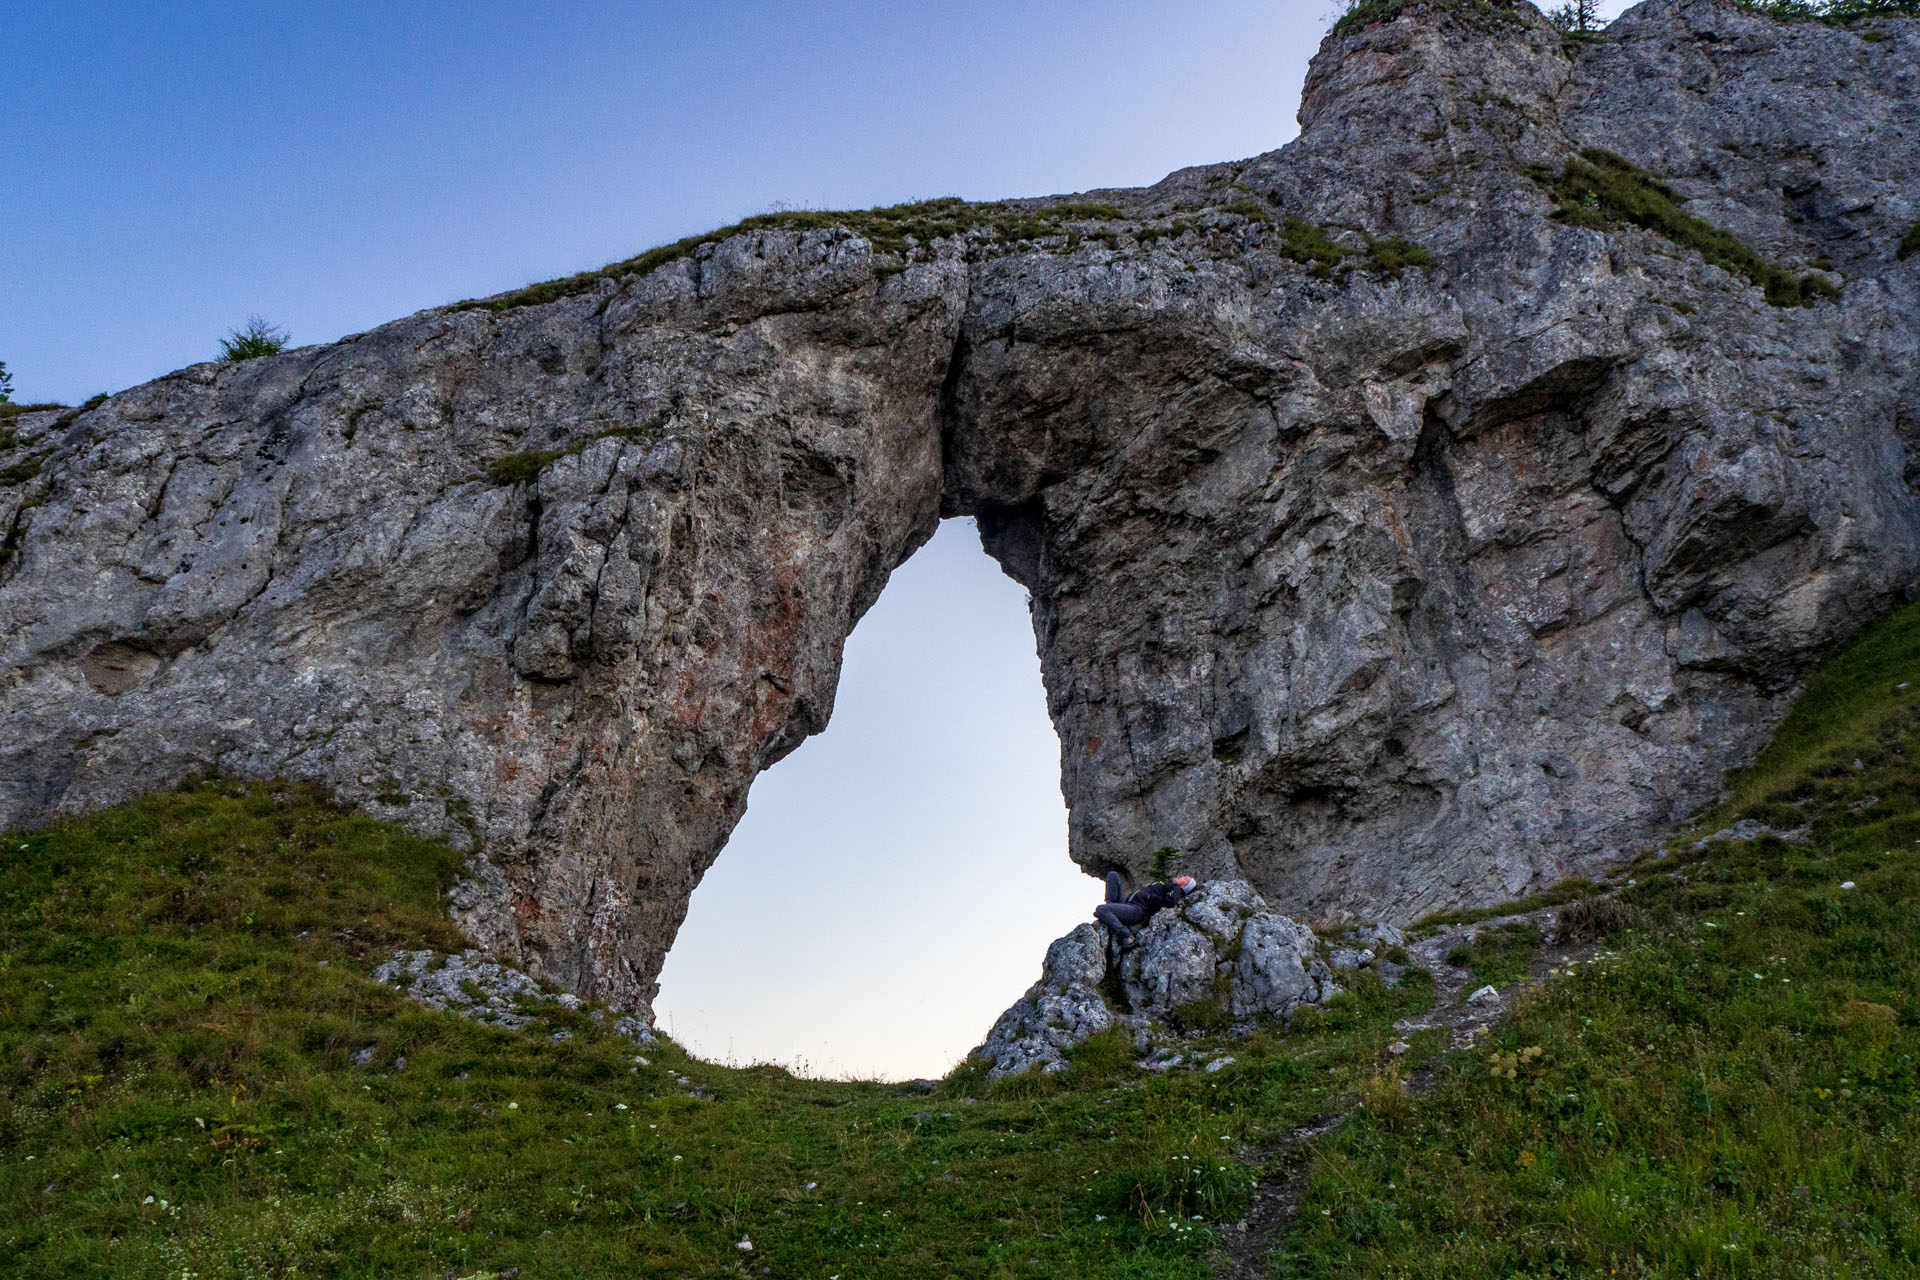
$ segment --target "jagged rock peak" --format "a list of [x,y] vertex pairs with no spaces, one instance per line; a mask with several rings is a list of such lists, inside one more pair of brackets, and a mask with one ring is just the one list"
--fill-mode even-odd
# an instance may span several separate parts
[[1920,217],[1920,23],[1781,24],[1717,0],[1651,0],[1588,44],[1566,45],[1531,17],[1485,23],[1433,4],[1334,37],[1314,61],[1298,141],[1250,161],[1184,170],[1149,189],[973,207],[945,202],[852,216],[774,215],[574,280],[410,317],[342,342],[237,365],[196,365],[75,413],[16,416],[0,437],[0,825],[31,823],[121,800],[200,771],[304,779],[473,850],[454,913],[481,946],[541,979],[642,1012],[693,885],[725,844],[754,776],[828,721],[845,635],[943,513],[977,515],[988,550],[1030,590],[1076,861],[1142,874],[1155,847],[1175,844],[1202,877],[1244,880],[1289,917],[1390,919],[1507,897],[1614,860],[1704,798],[1765,739],[1810,663],[1913,586],[1920,553],[1915,477],[1920,260],[1898,248]]

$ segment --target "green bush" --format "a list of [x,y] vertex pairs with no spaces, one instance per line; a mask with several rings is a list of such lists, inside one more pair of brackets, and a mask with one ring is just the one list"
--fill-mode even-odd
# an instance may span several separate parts
[[1920,254],[1920,222],[1916,222],[1901,241],[1896,254],[1897,260],[1904,261],[1916,254]]
[[275,355],[285,349],[290,337],[285,331],[259,315],[249,316],[243,327],[234,330],[220,342],[222,359],[229,362],[238,362]]
[[12,387],[12,377],[4,362],[0,360],[0,404],[10,403]]
[[1707,261],[1760,287],[1769,303],[1776,306],[1804,306],[1839,296],[1839,289],[1817,275],[1796,276],[1779,265],[1764,260],[1733,234],[1684,212],[1681,197],[1665,183],[1616,154],[1597,148],[1586,148],[1578,158],[1568,160],[1559,176],[1539,169],[1533,174],[1559,203],[1553,216],[1569,224],[1605,231],[1623,223],[1633,224],[1700,253]]
[[1579,35],[1599,31],[1606,23],[1599,17],[1597,0],[1569,0],[1558,8],[1547,13],[1548,20],[1564,34]]
[[1920,0],[1737,0],[1743,8],[1784,21],[1818,21],[1837,24],[1878,17],[1907,17],[1920,16]]
[[563,455],[562,450],[527,450],[504,456],[491,464],[488,470],[489,478],[497,485],[508,487],[531,484],[545,467]]
[[1525,26],[1517,0],[1347,0],[1347,8],[1332,27],[1333,34],[1342,34],[1380,23],[1394,21],[1404,10],[1417,9],[1449,11],[1461,17],[1488,25],[1506,25]]
[[1315,278],[1344,280],[1351,269],[1346,263],[1347,258],[1363,258],[1367,273],[1382,277],[1397,277],[1408,268],[1429,269],[1437,264],[1432,255],[1420,247],[1397,237],[1377,238],[1367,235],[1365,249],[1350,249],[1335,242],[1324,228],[1291,216],[1282,223],[1280,249],[1283,256],[1309,266],[1309,275]]

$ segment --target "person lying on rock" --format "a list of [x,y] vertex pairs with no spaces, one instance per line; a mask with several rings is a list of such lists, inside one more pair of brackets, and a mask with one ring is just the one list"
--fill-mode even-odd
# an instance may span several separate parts
[[1147,885],[1126,896],[1120,872],[1112,871],[1106,877],[1106,901],[1094,909],[1094,918],[1108,930],[1110,948],[1117,942],[1119,955],[1140,946],[1131,929],[1144,925],[1158,910],[1174,906],[1197,890],[1198,882],[1190,875],[1179,875],[1170,880]]

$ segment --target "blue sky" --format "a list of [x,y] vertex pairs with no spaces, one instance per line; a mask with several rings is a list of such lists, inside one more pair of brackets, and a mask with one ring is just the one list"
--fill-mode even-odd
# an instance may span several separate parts
[[1300,81],[1321,29],[1322,1],[1194,0],[1179,6],[1123,0],[720,3],[345,3],[325,4],[4,4],[0,164],[9,192],[0,213],[0,266],[12,304],[0,314],[0,356],[16,374],[16,399],[77,401],[212,356],[223,333],[257,311],[288,327],[297,342],[327,341],[427,306],[589,267],[777,205],[846,208],[949,193],[981,198],[1148,182],[1183,164],[1253,155],[1290,137]]
[[[81,401],[214,356],[222,335],[256,312],[288,328],[297,344],[328,341],[425,307],[604,264],[654,245],[776,207],[858,207],[940,195],[991,198],[1150,183],[1178,166],[1254,156],[1291,139],[1301,83],[1334,0],[1045,0],[510,4],[493,2],[33,4],[4,0],[0,212],[0,350],[21,401]],[[967,522],[951,522],[897,577],[852,639],[833,724],[756,784],[747,819],[699,891],[663,979],[661,1021],[703,1054],[806,1063],[831,1074],[939,1074],[1034,977],[1046,942],[1087,915],[1099,889],[1067,862],[1057,763],[1021,591],[984,558]]]

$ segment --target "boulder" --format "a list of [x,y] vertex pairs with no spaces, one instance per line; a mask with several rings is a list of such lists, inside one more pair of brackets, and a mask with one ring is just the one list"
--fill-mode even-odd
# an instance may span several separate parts
[[[995,1079],[1033,1069],[1062,1070],[1068,1049],[1117,1024],[1134,1031],[1140,1043],[1173,1029],[1172,1023],[1193,1016],[1195,1005],[1211,1004],[1242,1026],[1289,1015],[1304,1004],[1322,1003],[1337,990],[1312,930],[1273,911],[1245,880],[1210,881],[1179,907],[1163,911],[1136,933],[1140,946],[1124,955],[1109,981],[1104,930],[1085,923],[1049,946],[1040,980],[1000,1017],[973,1056],[989,1063],[989,1077]],[[1152,1069],[1166,1069],[1179,1061],[1164,1054],[1149,1060]]]

